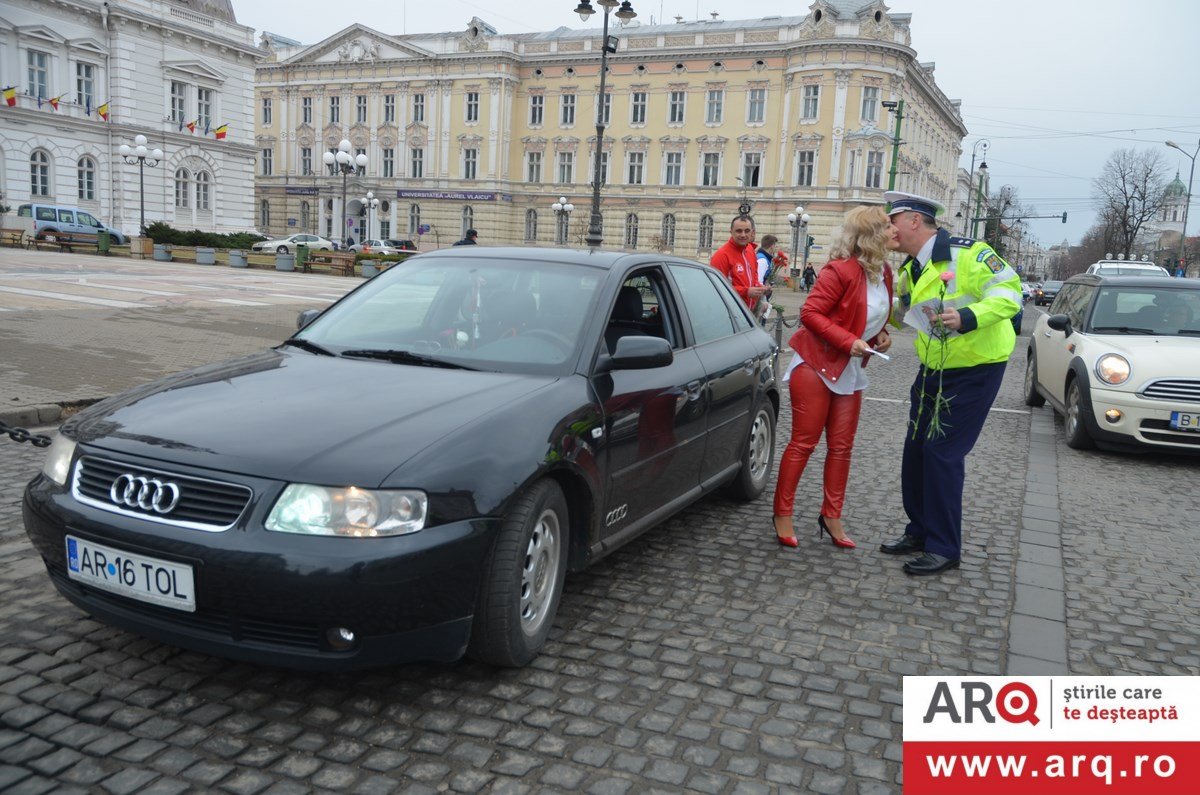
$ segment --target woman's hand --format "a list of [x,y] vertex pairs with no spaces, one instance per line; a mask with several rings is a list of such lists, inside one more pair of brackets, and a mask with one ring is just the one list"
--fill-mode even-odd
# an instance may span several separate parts
[[892,343],[892,339],[886,329],[884,329],[877,335],[876,340],[875,350],[881,353],[886,353],[890,348]]
[[855,357],[862,357],[869,351],[870,347],[868,343],[861,339],[857,339],[852,344],[850,352],[850,356]]

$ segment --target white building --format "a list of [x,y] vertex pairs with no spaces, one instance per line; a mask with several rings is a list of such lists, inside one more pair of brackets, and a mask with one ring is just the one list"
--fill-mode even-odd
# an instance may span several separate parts
[[[144,207],[146,224],[161,220],[179,228],[215,231],[246,231],[254,226],[253,77],[260,52],[254,45],[253,30],[236,22],[230,0],[4,0],[0,5],[0,88],[11,89],[12,96],[0,102],[0,179],[5,203],[14,208],[31,200],[80,207],[128,233],[137,233],[141,208],[138,166],[126,164],[118,154],[119,147],[141,133],[164,154],[163,162],[144,169]],[[227,124],[225,140],[216,139],[216,129]],[[108,121],[98,112],[107,104]]]

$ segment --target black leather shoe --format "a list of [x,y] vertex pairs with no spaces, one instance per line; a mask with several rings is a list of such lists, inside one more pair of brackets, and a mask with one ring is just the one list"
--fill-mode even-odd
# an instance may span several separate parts
[[904,534],[900,538],[893,542],[881,544],[880,548],[882,552],[893,555],[910,554],[916,552],[922,552],[924,549],[924,541],[908,534]]
[[915,576],[921,576],[937,574],[950,569],[958,568],[960,564],[959,559],[952,559],[930,552],[926,552],[918,557],[905,563],[903,567],[906,573]]

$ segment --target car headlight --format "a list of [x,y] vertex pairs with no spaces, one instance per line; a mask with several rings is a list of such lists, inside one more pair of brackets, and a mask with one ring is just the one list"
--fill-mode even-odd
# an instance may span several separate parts
[[59,485],[65,485],[70,471],[70,467],[76,446],[76,442],[58,433],[49,446],[42,470],[43,474]]
[[267,530],[301,534],[352,537],[382,537],[414,533],[424,528],[427,514],[427,495],[418,490],[370,490],[353,487],[337,488],[303,484],[290,484],[284,490],[271,510],[265,525]]
[[1100,380],[1108,384],[1115,385],[1121,384],[1129,379],[1131,372],[1131,367],[1127,359],[1117,354],[1110,353],[1103,356],[1096,362],[1095,371]]

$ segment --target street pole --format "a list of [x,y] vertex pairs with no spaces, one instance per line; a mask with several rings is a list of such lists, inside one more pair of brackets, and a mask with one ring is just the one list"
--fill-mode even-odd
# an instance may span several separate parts
[[[975,162],[978,151],[982,146],[982,152],[985,158],[991,142],[986,139],[981,139],[973,145],[971,165],[968,182],[968,203],[966,217],[964,220],[963,235],[967,237],[968,227],[972,214],[971,212],[974,195],[974,180]],[[981,165],[981,171],[986,169],[986,159],[984,159]]]
[[1184,263],[1186,237],[1188,218],[1196,159],[1200,152],[1200,141],[1198,141],[1196,153],[1189,154],[1173,141],[1167,141],[1166,145],[1181,152],[1191,160],[1186,200],[1184,207],[1183,224],[1181,231],[1178,260],[1179,266],[1184,268],[1184,276],[1187,272],[1187,267]]
[[895,127],[894,131],[891,164],[889,175],[888,190],[891,191],[895,189],[895,185],[898,165],[898,152],[900,144],[900,137],[901,125],[904,114],[904,99],[896,101],[885,101],[881,103],[885,108],[895,109]]
[[[979,183],[976,194],[976,198],[979,203],[979,208],[983,208],[986,197],[983,186],[984,184],[986,168],[986,161],[980,167]],[[971,233],[970,238],[977,239],[977,218],[971,217]],[[968,216],[972,216],[969,210]]]
[[[800,279],[803,278],[803,270],[807,263],[808,250],[807,237],[807,227],[812,217],[805,213],[803,206],[798,205],[793,213],[788,213],[787,220],[793,231],[792,259],[790,268],[792,273],[792,288],[794,292],[798,291]],[[803,233],[804,238],[803,263],[798,269],[796,265],[800,257],[800,237]]]
[[145,166],[156,167],[164,158],[164,152],[160,149],[149,150],[147,146],[148,140],[145,135],[137,134],[134,140],[134,146],[123,144],[118,148],[118,153],[127,164],[137,164],[139,168],[139,192],[140,220],[139,237],[144,237],[146,229],[144,206],[144,170]]

